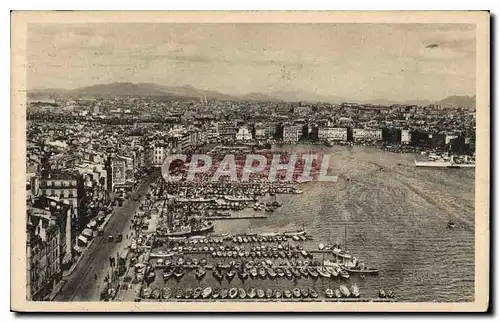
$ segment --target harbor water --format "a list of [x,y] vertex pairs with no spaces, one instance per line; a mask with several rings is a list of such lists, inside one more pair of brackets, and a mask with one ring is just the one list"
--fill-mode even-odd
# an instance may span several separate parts
[[[474,169],[423,169],[414,167],[415,155],[391,153],[368,147],[337,147],[325,148],[298,146],[287,146],[282,149],[301,152],[312,149],[331,156],[329,173],[339,176],[338,182],[314,182],[302,184],[303,195],[278,195],[278,199],[284,205],[268,215],[268,219],[217,221],[216,232],[225,233],[266,232],[305,229],[315,240],[305,242],[304,249],[317,249],[318,243],[343,243],[347,229],[347,249],[355,256],[364,261],[367,265],[381,270],[379,276],[366,276],[364,280],[354,275],[351,280],[359,285],[363,296],[376,296],[379,288],[395,290],[398,301],[431,301],[441,302],[474,301]],[[446,223],[451,217],[456,223],[456,228],[452,230],[446,229]],[[276,280],[276,284],[291,288],[292,282]],[[255,212],[250,207],[242,212]]]

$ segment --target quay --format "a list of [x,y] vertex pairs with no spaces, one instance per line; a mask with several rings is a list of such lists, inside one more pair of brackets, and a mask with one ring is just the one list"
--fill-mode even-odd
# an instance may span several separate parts
[[210,217],[207,219],[214,220],[235,220],[254,219],[266,219],[269,217],[264,215],[258,215],[250,216],[246,215],[248,216],[218,216]]
[[394,298],[315,298],[309,298],[305,299],[301,298],[252,298],[254,299],[247,298],[243,299],[239,298],[231,299],[181,299],[171,298],[169,299],[141,299],[141,302],[187,302],[185,303],[194,302],[281,302],[305,302],[303,303],[312,302],[335,302],[339,303],[344,302],[350,303],[369,302],[394,303],[397,302]]

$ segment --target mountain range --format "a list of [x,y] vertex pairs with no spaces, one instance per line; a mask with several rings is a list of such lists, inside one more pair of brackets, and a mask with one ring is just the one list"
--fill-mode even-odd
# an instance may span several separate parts
[[109,84],[101,84],[77,88],[72,90],[59,89],[55,88],[28,90],[28,96],[33,99],[44,97],[94,97],[147,96],[153,96],[157,97],[161,96],[172,99],[198,99],[203,96],[206,96],[207,100],[248,101],[273,101],[296,102],[319,102],[338,103],[347,102],[380,105],[405,104],[412,105],[424,105],[435,104],[444,107],[464,107],[468,109],[475,109],[475,96],[449,96],[439,101],[423,100],[393,101],[385,99],[379,99],[360,101],[332,95],[327,96],[298,90],[278,91],[267,93],[258,93],[254,92],[246,94],[236,95],[230,95],[214,91],[198,89],[190,85],[178,86],[165,86],[152,83],[111,83]]

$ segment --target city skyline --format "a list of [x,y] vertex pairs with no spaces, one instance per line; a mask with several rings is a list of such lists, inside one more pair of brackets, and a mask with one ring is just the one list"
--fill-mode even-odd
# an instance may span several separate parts
[[475,25],[455,24],[222,24],[116,24],[30,24],[28,28],[28,89],[58,88],[67,89],[117,82],[152,83],[169,86],[191,85],[196,88],[235,95],[256,92],[265,94],[274,92],[301,91],[329,97],[344,97],[364,100],[377,99],[400,100],[423,99],[436,100],[455,95],[475,95]]

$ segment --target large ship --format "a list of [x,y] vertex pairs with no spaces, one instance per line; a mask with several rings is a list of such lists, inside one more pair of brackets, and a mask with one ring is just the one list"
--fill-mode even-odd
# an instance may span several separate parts
[[475,168],[475,162],[470,162],[467,158],[462,162],[456,162],[453,156],[451,156],[449,160],[446,160],[442,158],[430,158],[429,161],[419,161],[415,160],[415,166],[418,167],[427,167],[450,168]]

